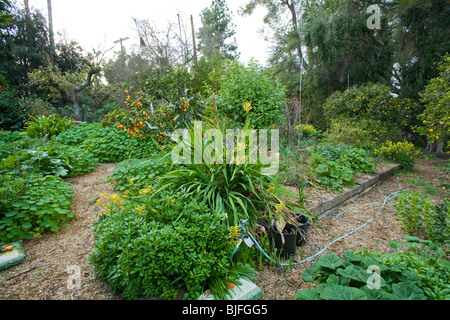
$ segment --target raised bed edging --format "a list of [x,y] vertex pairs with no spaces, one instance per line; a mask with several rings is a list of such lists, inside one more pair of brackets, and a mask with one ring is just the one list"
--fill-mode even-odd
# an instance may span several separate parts
[[367,192],[375,186],[380,183],[381,183],[398,171],[401,170],[401,165],[396,164],[384,171],[379,173],[368,175],[368,179],[355,179],[355,186],[351,189],[344,192],[331,199],[321,203],[309,209],[312,214],[319,216],[319,219],[322,219],[330,215],[335,213],[337,209],[346,203],[346,202],[354,200]]

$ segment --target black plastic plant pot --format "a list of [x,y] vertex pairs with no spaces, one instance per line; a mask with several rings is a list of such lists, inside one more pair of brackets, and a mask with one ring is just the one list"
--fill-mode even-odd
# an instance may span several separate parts
[[297,246],[301,246],[305,244],[307,235],[308,225],[309,221],[307,217],[303,215],[297,217],[296,218],[299,223],[297,236],[296,243]]
[[[271,230],[271,234],[274,241],[275,248],[280,249],[283,256],[288,256],[296,254],[296,247],[298,228],[295,226],[287,223],[281,234],[278,230],[275,225],[272,225]],[[283,242],[283,237],[284,239],[284,245]]]

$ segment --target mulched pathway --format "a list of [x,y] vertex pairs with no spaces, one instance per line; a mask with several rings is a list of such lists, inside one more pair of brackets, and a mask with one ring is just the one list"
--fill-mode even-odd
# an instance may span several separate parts
[[[99,165],[97,170],[86,175],[65,180],[74,185],[76,195],[73,200],[72,212],[79,218],[57,233],[46,233],[39,239],[23,241],[23,245],[27,255],[27,261],[0,274],[0,300],[114,300],[122,298],[114,295],[106,282],[95,277],[93,273],[93,267],[89,264],[88,255],[93,248],[94,238],[89,229],[98,218],[98,214],[94,209],[94,202],[104,193],[113,193],[113,188],[106,178],[113,173],[114,165]],[[401,188],[405,189],[414,187],[410,182],[410,175],[416,175],[437,187],[443,179],[449,180],[449,174],[436,166],[439,160],[430,161],[418,160],[414,171],[408,176],[402,175],[390,178],[353,202],[341,208],[341,212],[356,207],[336,218],[328,217],[321,220],[321,226],[311,225],[308,231],[307,243],[298,249],[297,256],[298,261],[315,254],[332,241],[366,222],[380,210],[382,204],[367,206],[362,205],[383,200],[390,194],[397,191]],[[396,220],[394,214],[395,200],[389,202],[370,224],[358,231],[331,245],[323,254],[332,253],[340,255],[347,249],[374,249],[384,252],[392,252],[391,248],[386,244],[390,241],[402,241],[404,233],[401,229],[401,223]],[[264,268],[259,274],[255,283],[262,288],[264,295],[263,299],[272,300],[288,300],[295,299],[295,292],[309,286],[302,281],[301,274],[304,268],[310,266],[314,260],[289,268]],[[80,289],[73,289],[68,285],[73,276],[70,270],[78,270],[81,278]],[[434,198],[439,199],[448,195],[448,190]]]

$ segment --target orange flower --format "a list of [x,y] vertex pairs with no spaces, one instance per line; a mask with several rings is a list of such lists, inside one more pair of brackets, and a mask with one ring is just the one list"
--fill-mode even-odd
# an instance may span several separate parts
[[165,150],[167,148],[164,146],[163,145],[162,150]]

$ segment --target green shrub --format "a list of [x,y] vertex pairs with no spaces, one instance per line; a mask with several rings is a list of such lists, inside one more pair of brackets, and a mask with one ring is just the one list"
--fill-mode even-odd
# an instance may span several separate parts
[[68,219],[76,219],[76,216],[70,212],[71,204],[71,200],[74,194],[72,185],[55,176],[44,176],[33,174],[29,175],[3,174],[3,178],[0,188],[0,207],[2,211],[0,213],[0,243],[6,243],[24,239],[31,239],[38,236],[47,230],[54,232],[58,231],[59,227],[65,227]]
[[17,131],[11,132],[5,131],[0,133],[0,159],[6,158],[11,155],[13,155],[19,151],[35,145],[38,141],[38,139],[30,138],[26,133]]
[[116,166],[114,172],[111,176],[111,180],[115,183],[115,190],[122,191],[128,190],[132,194],[138,193],[139,191],[155,184],[157,178],[167,172],[170,166],[166,163],[157,159],[148,159],[144,160],[140,159],[130,159],[123,161]]
[[378,133],[378,138],[383,142],[383,137],[387,134],[387,138],[395,141],[401,137],[401,135],[397,138],[393,137],[399,132],[408,131],[411,126],[415,124],[414,119],[420,108],[416,103],[409,99],[396,98],[387,86],[380,84],[374,84],[370,83],[363,86],[356,86],[352,87],[348,90],[335,92],[329,96],[323,106],[324,110],[324,114],[328,121],[335,119],[350,119],[353,124],[357,124],[362,121],[369,121],[369,125],[360,127],[365,128],[372,134]]
[[30,117],[34,120],[27,123],[27,125],[24,130],[31,137],[46,137],[51,138],[52,136],[56,136],[62,132],[70,128],[72,125],[73,120],[69,120],[65,117],[63,118],[53,115],[47,116]]
[[73,126],[67,130],[61,133],[57,136],[52,139],[55,141],[67,145],[79,146],[86,145],[84,142],[89,138],[95,137],[97,133],[103,130],[103,127],[98,123],[84,123],[77,126]]
[[302,135],[305,137],[311,137],[316,135],[317,133],[317,131],[313,125],[305,125],[302,129]]
[[68,146],[56,143],[48,143],[43,146],[32,148],[17,152],[14,156],[21,164],[23,170],[30,172],[39,173],[43,175],[54,175],[60,177],[73,177],[94,171],[97,167],[98,160],[94,156],[87,148],[79,146]]
[[318,132],[314,126],[310,124],[302,125],[304,124],[300,124],[295,127],[295,130],[301,130],[301,136],[305,138],[309,138],[315,136],[317,136]]
[[105,126],[112,127],[116,127],[121,124],[125,123],[128,116],[129,116],[129,112],[123,109],[116,109],[112,111],[105,115],[101,121],[101,125],[105,127]]
[[[312,266],[303,271],[302,277],[305,282],[317,282],[318,286],[296,292],[296,298],[300,300],[442,300],[448,300],[450,296],[450,264],[445,258],[445,253],[430,241],[421,240],[416,237],[405,236],[405,239],[412,243],[407,245],[394,242],[388,244],[395,249],[404,246],[410,246],[409,251],[384,254],[378,252],[345,250],[342,259],[335,255],[329,254],[322,256],[316,260]],[[415,243],[428,246],[428,250],[422,248]]]
[[357,173],[374,173],[375,169],[369,152],[362,149],[341,144],[337,145],[333,145],[324,144],[315,147],[311,156],[310,165],[313,169],[313,173],[317,175],[323,186],[328,187],[335,191],[342,190],[342,186],[352,186],[354,183],[354,175]]
[[378,148],[374,150],[374,155],[381,155],[385,159],[401,165],[405,171],[411,171],[414,167],[415,162],[415,158],[421,154],[412,143],[406,142],[398,142],[394,144],[393,142],[388,140]]
[[161,150],[155,146],[153,141],[141,139],[137,137],[129,137],[127,133],[116,128],[108,127],[104,127],[99,123],[91,123],[73,127],[56,137],[55,141],[68,145],[75,145],[83,147],[90,152],[102,163],[119,162],[128,159],[143,159],[152,157]]
[[21,98],[19,94],[15,91],[5,89],[0,92],[0,129],[5,130],[12,131],[16,131],[20,130],[23,126],[26,120],[27,116],[23,109],[20,106],[20,102]]
[[417,191],[403,191],[397,197],[398,203],[394,206],[396,210],[395,215],[399,221],[402,221],[403,225],[403,229],[407,232],[415,232],[419,231],[425,233],[427,238],[435,242],[450,244],[450,220],[448,210],[450,200],[445,200],[442,205],[438,205],[429,197],[424,195]]
[[[234,247],[230,234],[223,217],[213,213],[206,205],[194,202],[188,203],[182,200],[179,193],[165,192],[156,195],[126,198],[109,205],[107,213],[100,216],[93,229],[96,240],[89,258],[94,267],[95,274],[108,281],[115,293],[129,299],[135,299],[141,297],[161,297],[167,299],[175,299],[184,291],[184,297],[195,299],[209,287],[214,293],[218,293],[224,287],[216,284],[235,283],[241,272],[232,274],[231,258]],[[254,274],[250,268],[239,265],[238,269],[247,274]]]
[[251,104],[252,110],[251,117],[255,128],[260,129],[269,128],[279,123],[283,120],[283,114],[285,89],[279,83],[275,81],[259,66],[254,62],[250,62],[247,67],[235,61],[230,64],[226,77],[223,81],[219,96],[217,100],[218,108],[220,114],[226,116],[234,122],[236,127],[242,127],[244,124],[248,115],[242,107],[247,100]]

